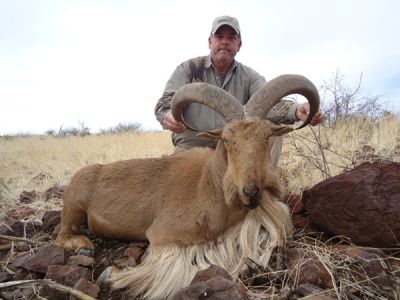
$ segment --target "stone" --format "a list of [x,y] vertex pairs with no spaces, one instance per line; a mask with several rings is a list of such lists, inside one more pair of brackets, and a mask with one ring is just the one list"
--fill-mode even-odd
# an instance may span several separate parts
[[42,218],[42,230],[46,232],[50,232],[53,231],[56,226],[60,223],[61,219],[61,211],[57,210],[51,210],[45,212]]
[[64,264],[65,260],[65,250],[58,246],[51,244],[41,246],[35,254],[22,256],[17,258],[13,261],[13,266],[17,268],[21,268],[32,272],[36,272],[44,274],[46,273],[49,266],[56,264]]
[[33,208],[24,206],[21,206],[7,211],[7,215],[10,219],[21,220],[22,220],[36,214],[37,210]]
[[[97,299],[98,295],[99,295],[100,289],[99,285],[96,284],[91,282],[85,278],[81,278],[75,283],[76,284],[72,287],[92,297],[93,298]],[[79,299],[74,296],[70,295],[69,300],[74,300]]]
[[72,287],[82,278],[89,280],[91,279],[91,272],[86,268],[78,266],[72,265],[50,265],[45,275],[45,279],[50,279],[62,284]]
[[25,191],[21,192],[20,197],[19,195],[19,200],[21,203],[28,204],[32,203],[37,199],[41,196],[40,195],[37,191],[33,190],[31,191]]
[[293,248],[289,249],[288,256],[288,276],[290,282],[296,285],[307,284],[311,284],[320,287],[324,289],[328,289],[333,288],[332,278],[330,274],[318,257],[309,253],[307,253],[303,250],[299,248]]
[[243,300],[247,300],[248,298],[246,291],[242,285],[235,282],[227,272],[227,271],[220,267],[212,265],[210,267],[204,270],[197,272],[189,286],[178,291],[171,299],[176,300],[214,299],[215,300],[220,299]]
[[400,239],[400,196],[400,162],[386,162],[384,163],[364,163],[347,172],[330,178],[303,192],[303,199],[311,224],[319,230],[334,235],[345,235],[354,243],[360,246],[367,246],[383,248],[397,247]]
[[60,199],[61,199],[63,194],[65,190],[65,186],[63,185],[56,184],[46,190],[44,194],[44,198],[46,202],[47,201],[53,198]]

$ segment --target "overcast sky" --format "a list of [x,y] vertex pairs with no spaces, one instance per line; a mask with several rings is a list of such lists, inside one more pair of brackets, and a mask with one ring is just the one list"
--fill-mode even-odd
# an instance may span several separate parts
[[338,69],[350,85],[356,85],[362,72],[362,92],[368,95],[382,95],[389,103],[388,109],[400,112],[400,26],[399,22],[400,0],[342,0],[328,1],[306,0],[246,1],[226,0],[176,1],[68,0],[0,0],[0,134],[15,133],[43,133],[49,129],[79,127],[79,122],[84,122],[93,133],[100,129],[106,129],[121,123],[141,123],[144,129],[155,130],[162,129],[154,117],[153,109],[163,90],[166,82],[177,65],[189,58],[208,54],[208,38],[213,20],[216,16],[229,14],[238,18],[242,30],[243,46],[236,58],[265,76],[267,80],[284,73],[299,73],[311,79],[318,87]]

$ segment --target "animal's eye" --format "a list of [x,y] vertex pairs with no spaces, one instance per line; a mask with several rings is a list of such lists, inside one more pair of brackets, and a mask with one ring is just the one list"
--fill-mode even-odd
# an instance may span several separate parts
[[226,145],[227,141],[227,140],[223,138],[222,137],[222,140]]

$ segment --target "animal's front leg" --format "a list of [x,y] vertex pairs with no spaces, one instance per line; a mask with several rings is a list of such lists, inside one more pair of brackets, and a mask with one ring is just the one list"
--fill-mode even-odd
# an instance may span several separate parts
[[72,206],[65,205],[62,212],[61,227],[55,243],[60,246],[66,249],[72,250],[76,253],[88,256],[94,256],[94,246],[92,242],[85,236],[80,233],[80,227],[83,223],[87,214],[83,211]]

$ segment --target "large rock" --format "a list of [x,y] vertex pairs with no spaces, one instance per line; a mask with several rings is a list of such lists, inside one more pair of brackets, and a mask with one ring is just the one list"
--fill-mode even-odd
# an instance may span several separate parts
[[237,300],[247,300],[248,298],[245,290],[242,285],[234,281],[227,271],[220,267],[212,265],[208,268],[198,272],[192,280],[189,286],[178,291],[172,298],[172,300],[190,300],[201,299],[220,300],[224,299]]
[[303,200],[312,225],[318,229],[333,235],[344,235],[350,238],[355,243],[359,245],[378,247],[390,247],[399,246],[400,236],[400,163],[394,162],[390,163],[365,163],[349,171],[321,182],[303,193]]

